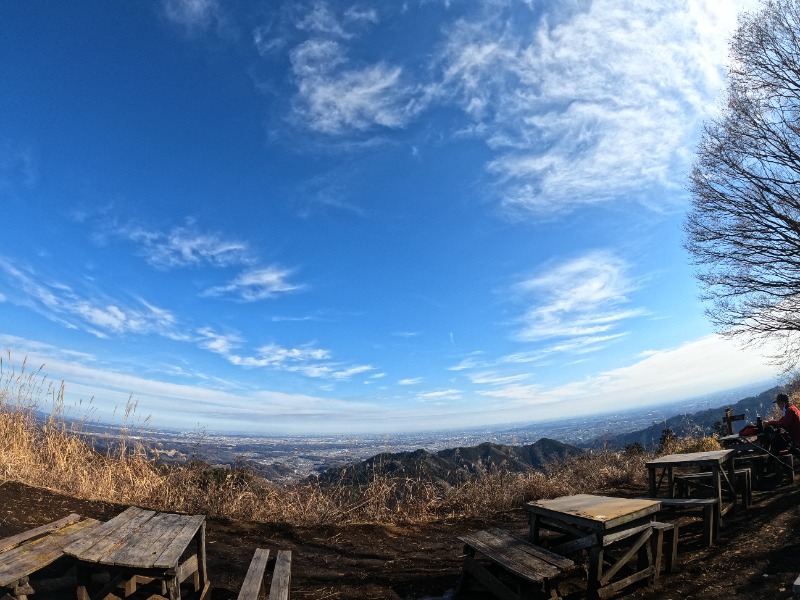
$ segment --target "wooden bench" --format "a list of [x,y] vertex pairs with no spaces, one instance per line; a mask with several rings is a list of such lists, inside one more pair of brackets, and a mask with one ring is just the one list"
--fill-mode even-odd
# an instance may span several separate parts
[[[264,589],[264,582],[266,570],[270,556],[270,550],[258,548],[255,552],[250,564],[244,581],[240,589],[238,600],[258,600]],[[289,600],[290,596],[291,564],[291,551],[279,550],[276,554],[269,595],[269,600]]]
[[662,503],[662,509],[666,509],[678,511],[697,509],[702,509],[703,529],[703,540],[706,546],[711,547],[717,539],[720,521],[717,498],[656,498]]
[[[501,529],[491,529],[457,537],[465,544],[465,560],[458,595],[473,587],[486,590],[502,600],[519,600],[529,598],[536,594],[542,594],[549,598],[555,599],[560,598],[555,580],[575,567],[574,562],[564,557],[532,544]],[[475,555],[488,559],[489,565],[482,564]]]
[[[93,519],[84,519],[79,515],[73,513],[61,519],[7,538],[0,540],[0,594],[4,593],[18,600],[26,600],[27,595],[36,593],[38,584],[30,581],[30,576],[54,563],[64,556],[64,548],[80,535],[91,528],[97,527],[101,523]],[[73,575],[71,581],[74,585],[75,579]]]
[[[704,487],[713,492],[713,487],[710,483],[712,477],[712,473],[693,473],[689,474],[676,475],[674,479],[677,487],[679,496],[688,496],[688,487],[692,485]],[[750,468],[739,468],[734,471],[735,475],[735,484],[739,491],[743,508],[749,508],[752,502],[752,480]]]

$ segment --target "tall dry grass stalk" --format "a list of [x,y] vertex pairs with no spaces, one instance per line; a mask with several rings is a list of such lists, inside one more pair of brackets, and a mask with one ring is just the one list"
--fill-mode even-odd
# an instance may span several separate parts
[[[548,465],[545,470],[514,473],[502,469],[478,474],[453,485],[416,478],[393,477],[376,472],[362,485],[343,483],[327,485],[315,481],[286,484],[273,483],[240,469],[212,468],[198,461],[167,467],[157,463],[156,454],[132,439],[128,425],[121,428],[117,442],[101,453],[94,449],[80,422],[64,420],[64,388],[47,382],[40,370],[30,370],[24,362],[19,369],[0,359],[0,480],[13,480],[82,498],[138,505],[158,510],[202,514],[240,519],[306,525],[349,523],[416,523],[449,518],[487,518],[502,512],[518,509],[528,500],[579,493],[612,491],[624,487],[646,489],[645,454],[634,452],[593,451]],[[136,407],[130,403],[125,412],[126,423]]]

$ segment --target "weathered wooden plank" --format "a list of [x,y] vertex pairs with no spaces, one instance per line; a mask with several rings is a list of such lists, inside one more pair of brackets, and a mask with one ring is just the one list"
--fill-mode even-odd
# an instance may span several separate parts
[[573,567],[575,562],[559,554],[541,547],[531,544],[522,539],[515,536],[504,530],[497,528],[488,530],[491,534],[500,537],[508,536],[514,543],[516,548],[522,551],[561,569],[565,570]]
[[[501,530],[493,530],[496,532],[482,531],[459,537],[460,540],[515,575],[532,582],[538,582],[555,577],[562,572],[563,568],[552,564],[553,558],[543,558],[530,553],[532,545]],[[562,561],[567,561],[571,566],[572,562],[562,557]],[[542,551],[545,549],[536,549]]]
[[94,553],[88,552],[103,543],[107,537],[116,535],[120,527],[143,513],[149,512],[137,507],[130,507],[123,512],[106,522],[104,522],[98,530],[92,532],[92,535],[77,540],[65,548],[65,553],[78,558],[86,560],[86,555],[90,556]]
[[291,551],[285,550],[279,550],[277,553],[276,561],[272,577],[269,596],[269,600],[289,600],[289,594],[291,578]]
[[630,585],[637,582],[654,576],[655,567],[651,566],[630,576],[602,587],[597,590],[597,595],[600,599],[604,599],[614,595],[619,591]]
[[145,568],[151,568],[155,561],[169,545],[174,535],[175,527],[181,527],[183,516],[171,513],[157,513],[147,523],[147,527],[132,534],[126,541],[124,545],[111,554],[107,555],[106,560],[117,566],[125,566]]
[[255,552],[250,564],[245,578],[240,589],[238,600],[257,600],[263,588],[263,584],[264,576],[270,553],[268,549],[257,548]]
[[593,534],[569,541],[550,549],[557,554],[566,556],[599,544],[599,542],[597,534]]
[[194,537],[197,532],[203,524],[205,519],[204,515],[197,515],[193,516],[183,516],[181,520],[181,525],[180,529],[174,528],[174,538],[164,550],[160,556],[153,560],[153,567],[158,568],[172,568],[176,566],[182,554]]
[[603,545],[606,546],[613,544],[621,540],[641,532],[647,529],[651,528],[651,522],[650,522],[615,533],[603,536]]
[[14,584],[22,578],[47,566],[64,555],[64,548],[86,532],[97,528],[101,524],[93,519],[87,519],[66,526],[43,537],[30,541],[5,552],[0,555],[0,587],[7,587]]
[[0,539],[0,553],[7,551],[24,542],[39,536],[56,530],[79,521],[82,517],[74,512],[65,517],[55,521],[26,531],[16,535]]
[[625,554],[604,574],[601,580],[601,586],[607,584],[616,574],[639,550],[646,542],[648,542],[652,534],[652,528],[648,527],[641,535],[633,546],[627,550]]
[[[94,537],[94,543],[85,548],[79,553],[74,552],[72,544],[65,551],[86,562],[95,562],[107,564],[114,564],[109,559],[128,539],[132,535],[143,526],[155,515],[154,511],[141,510],[130,518],[123,518],[118,520],[113,528],[105,528],[101,531],[102,537],[96,536],[90,536],[88,540],[81,540],[82,542],[89,541]],[[106,523],[108,526],[113,520]]]
[[197,572],[198,562],[197,555],[193,554],[182,563],[178,567],[176,576],[180,584],[189,577]]

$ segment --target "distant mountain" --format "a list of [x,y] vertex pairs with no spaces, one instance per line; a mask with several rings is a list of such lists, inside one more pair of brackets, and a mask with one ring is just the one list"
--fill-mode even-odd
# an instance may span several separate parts
[[709,435],[715,431],[715,424],[722,424],[726,408],[731,408],[734,415],[745,415],[745,420],[732,422],[732,431],[737,432],[749,422],[754,422],[759,415],[766,419],[772,409],[775,396],[783,388],[779,387],[773,387],[757,395],[745,398],[735,403],[671,417],[663,421],[655,422],[646,428],[631,432],[619,434],[599,440],[597,442],[620,448],[633,443],[640,443],[646,448],[651,449],[657,447],[664,429],[668,428],[675,434],[679,436],[701,433]]
[[531,445],[511,446],[486,442],[477,446],[448,449],[432,453],[420,448],[412,452],[382,453],[363,461],[340,468],[327,469],[318,475],[318,479],[325,483],[343,482],[348,483],[367,483],[373,474],[444,481],[453,485],[467,476],[483,471],[488,472],[501,468],[515,472],[521,472],[532,469],[541,469],[546,463],[584,452],[580,448],[551,439],[543,438]]

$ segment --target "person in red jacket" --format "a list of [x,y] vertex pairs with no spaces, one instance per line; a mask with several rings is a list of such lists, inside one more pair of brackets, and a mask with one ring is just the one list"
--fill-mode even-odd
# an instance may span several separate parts
[[800,446],[800,409],[796,406],[790,403],[788,396],[783,393],[778,393],[774,402],[777,404],[783,415],[779,420],[764,421],[764,426],[770,425],[784,430],[788,433],[795,444]]

